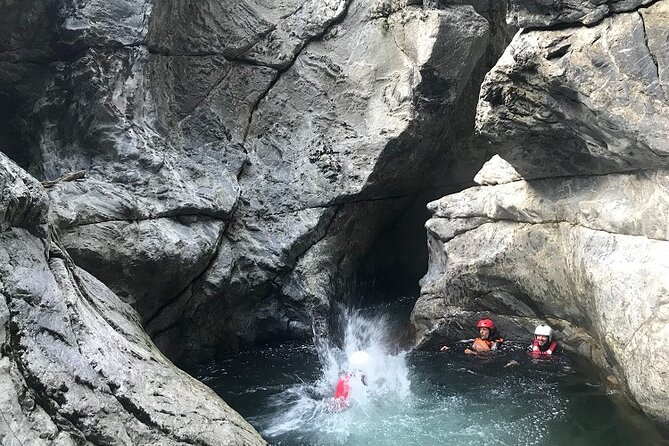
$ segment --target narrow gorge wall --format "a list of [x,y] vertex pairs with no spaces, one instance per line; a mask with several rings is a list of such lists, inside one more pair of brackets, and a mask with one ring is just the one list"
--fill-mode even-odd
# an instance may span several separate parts
[[497,154],[476,177],[480,185],[429,204],[434,216],[427,222],[431,263],[412,317],[421,345],[470,333],[471,326],[481,314],[492,314],[510,339],[529,339],[533,325],[545,320],[556,328],[561,342],[615,373],[633,402],[650,417],[669,425],[669,350],[665,342],[669,332],[669,251],[667,216],[669,209],[669,40],[669,1],[641,2],[580,2],[560,7],[552,3],[542,6],[512,0],[509,18],[533,30],[521,30],[483,84],[477,114],[478,133],[492,142]]
[[[309,337],[314,323],[321,330],[333,303],[386,232],[429,183],[426,173],[454,162],[459,140],[470,140],[477,86],[510,35],[499,22],[504,7],[475,4],[485,18],[470,5],[456,4],[437,9],[403,1],[295,0],[270,8],[262,2],[110,1],[30,0],[0,4],[0,149],[26,171],[2,156],[2,228],[0,286],[1,440],[3,444],[265,444],[255,431],[211,391],[177,369],[163,355],[183,363],[263,340]],[[472,171],[482,157],[463,164]]]
[[[526,338],[532,325],[545,319],[557,328],[563,344],[614,370],[633,400],[649,416],[667,422],[669,353],[663,341],[668,335],[667,259],[668,21],[667,1],[495,2],[485,0],[428,2],[391,0],[289,0],[272,7],[261,1],[29,0],[0,2],[0,149],[33,177],[3,157],[4,205],[1,321],[3,412],[15,414],[2,435],[71,444],[93,437],[100,443],[263,443],[256,433],[221,401],[175,368],[155,349],[182,363],[266,340],[305,338],[323,328],[330,308],[360,269],[416,275],[410,257],[392,251],[415,252],[392,238],[413,223],[412,212],[428,197],[466,187],[483,161],[498,153],[476,178],[481,186],[432,202],[428,228],[430,263],[412,318],[420,345],[464,334],[481,311],[492,312],[511,338]],[[485,81],[476,107],[480,83],[507,44],[516,26],[523,27]],[[170,425],[176,403],[193,416]],[[500,23],[508,2],[510,26]],[[15,201],[11,187],[28,189]],[[214,438],[200,426],[215,423]],[[100,337],[116,340],[100,347]],[[475,114],[478,134],[471,133]]]
[[123,445],[150,444],[173,445],[197,444],[208,445],[259,445],[266,444],[253,428],[207,387],[178,369],[162,355],[143,330],[137,313],[95,278],[76,266],[64,250],[48,220],[49,198],[38,181],[0,154],[0,295],[0,442],[4,445],[73,445],[78,444]]
[[[138,310],[148,333],[172,360],[192,360],[261,340],[310,337],[313,323],[321,330],[332,301],[337,299],[376,242],[425,187],[428,172],[455,160],[454,141],[470,132],[478,83],[500,51],[500,23],[492,25],[469,5],[455,4],[436,9],[405,1],[293,0],[271,8],[253,1],[94,2],[36,1],[3,5],[5,47],[0,50],[1,93],[10,105],[0,136],[5,152],[43,181],[83,170],[84,179],[49,183],[50,219],[75,263],[97,277]],[[503,16],[503,7],[477,6],[483,14]],[[466,164],[470,170],[483,161],[476,158]]]

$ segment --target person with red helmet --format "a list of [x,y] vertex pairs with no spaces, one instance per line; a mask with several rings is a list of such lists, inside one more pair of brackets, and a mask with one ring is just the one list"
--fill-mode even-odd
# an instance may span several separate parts
[[471,347],[465,349],[465,354],[476,354],[488,352],[497,349],[503,343],[503,339],[496,336],[496,327],[494,323],[491,319],[482,319],[477,322],[477,327],[480,336],[475,339]]
[[[471,346],[466,348],[464,352],[466,354],[477,354],[489,352],[498,349],[504,341],[502,338],[497,336],[495,323],[490,318],[485,318],[478,321],[477,325],[477,329],[479,332],[479,336],[473,342]],[[440,350],[444,351],[450,348],[444,345]]]

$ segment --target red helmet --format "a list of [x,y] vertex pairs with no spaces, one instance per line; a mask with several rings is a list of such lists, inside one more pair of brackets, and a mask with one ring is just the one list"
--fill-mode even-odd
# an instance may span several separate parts
[[493,321],[490,319],[482,319],[478,321],[477,325],[477,329],[483,328],[487,328],[491,330],[495,330],[495,325]]

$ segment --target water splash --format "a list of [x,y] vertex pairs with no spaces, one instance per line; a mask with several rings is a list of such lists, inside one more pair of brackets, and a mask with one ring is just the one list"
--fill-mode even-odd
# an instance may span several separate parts
[[[555,357],[548,361],[533,360],[524,354],[524,345],[484,359],[465,355],[460,348],[447,353],[436,351],[414,351],[406,355],[395,350],[394,326],[382,319],[356,314],[344,314],[338,331],[329,338],[318,340],[318,346],[290,344],[249,351],[214,361],[201,370],[199,377],[243,415],[275,446],[337,446],[384,445],[427,446],[437,445],[478,446],[483,442],[492,445],[563,445],[586,444],[593,446],[635,445],[654,446],[667,443],[650,422],[623,405],[591,376],[577,371],[567,357]],[[360,393],[354,393],[355,403],[343,413],[331,413],[329,406],[338,372],[346,367],[347,353],[360,348],[369,348],[380,371]],[[511,357],[519,361],[518,367],[503,367]]]
[[[342,444],[358,433],[364,432],[367,418],[381,418],[411,397],[409,373],[406,361],[406,352],[396,351],[393,340],[389,338],[390,328],[388,320],[381,316],[366,316],[356,310],[341,310],[331,337],[314,339],[321,370],[319,378],[313,383],[301,382],[272,397],[269,402],[272,414],[257,422],[265,427],[263,431],[264,436],[274,438],[289,432],[296,433],[303,439],[310,439],[320,443]],[[338,411],[333,396],[339,377],[346,372],[356,372],[351,381],[351,390],[347,410]],[[354,370],[349,363],[350,355],[356,351],[364,351],[370,356],[368,361]]]

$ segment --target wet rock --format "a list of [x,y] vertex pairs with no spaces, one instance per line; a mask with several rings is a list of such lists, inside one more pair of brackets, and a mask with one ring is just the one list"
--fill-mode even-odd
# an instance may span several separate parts
[[585,25],[593,25],[611,14],[633,10],[642,5],[648,5],[654,0],[588,0],[584,1],[570,0],[563,1],[551,0],[511,0],[508,17],[509,22],[517,26],[524,28],[546,27],[562,24],[577,23]]
[[[430,203],[433,218],[426,223],[430,261],[412,317],[420,346],[471,335],[474,322],[483,315],[493,315],[507,338],[529,340],[533,326],[543,320],[556,328],[561,344],[600,365],[608,376],[613,372],[632,402],[648,415],[664,424],[669,423],[667,380],[663,371],[669,361],[664,342],[668,326],[667,276],[667,208],[669,111],[666,83],[666,34],[667,2],[655,2],[636,11],[609,15],[593,26],[520,31],[482,86],[476,125],[481,137],[488,139],[498,156],[485,166],[476,178],[483,187],[474,187]],[[599,6],[633,8],[639,4],[603,2]],[[593,15],[567,19],[587,22],[601,20]],[[571,12],[583,13],[591,4],[583,2]],[[553,3],[534,6],[547,14]]]
[[[666,384],[662,374],[649,372],[659,364],[669,364],[669,359],[663,346],[667,328],[669,303],[666,298],[668,262],[664,254],[669,246],[664,216],[669,211],[666,193],[669,177],[665,171],[566,179],[549,179],[469,189],[430,204],[435,216],[428,223],[431,266],[422,283],[421,296],[411,316],[419,334],[419,344],[470,333],[475,320],[487,311],[492,313],[507,337],[530,339],[532,325],[545,319],[558,328],[560,341],[606,367],[613,367],[637,404],[649,415],[660,420],[666,420]],[[582,333],[560,331],[564,323],[585,329],[591,338],[584,343]],[[465,229],[455,230],[464,222],[471,222]]]
[[[154,340],[175,360],[199,357],[276,335],[271,312],[289,336],[309,336],[312,319],[321,320],[382,232],[388,230],[425,184],[451,182],[451,174],[476,170],[485,157],[459,156],[475,143],[450,151],[454,139],[470,137],[479,82],[508,39],[508,29],[501,22],[503,4],[482,2],[443,2],[430,9],[415,1],[291,0],[271,7],[260,1],[146,2],[45,2],[35,9],[34,23],[47,24],[49,30],[31,30],[29,47],[42,51],[38,72],[25,53],[17,54],[0,75],[0,93],[13,101],[12,118],[0,127],[0,140],[15,141],[9,154],[42,180],[54,180],[72,172],[85,171],[85,178],[50,186],[51,220],[76,263],[100,278],[127,301],[134,303]],[[466,160],[454,168],[448,164],[455,159]],[[436,178],[422,178],[434,169]]]
[[[47,181],[83,169],[85,178],[50,186],[51,219],[78,265],[93,273],[138,308],[150,334],[173,359],[196,357],[276,335],[271,315],[288,335],[308,336],[312,317],[323,319],[332,297],[337,295],[380,232],[403,209],[422,184],[414,179],[431,166],[459,130],[443,116],[459,117],[458,109],[467,104],[471,123],[474,102],[466,93],[474,90],[485,65],[489,67],[490,25],[468,5],[444,5],[439,9],[422,8],[414,2],[290,1],[272,7],[253,1],[191,3],[177,0],[155,4],[119,1],[110,2],[66,3],[39,16],[52,26],[52,59],[35,81],[37,92],[14,100],[31,106],[16,110],[27,135],[12,153]],[[27,89],[14,74],[10,97]],[[29,73],[26,59],[14,61]],[[9,123],[13,135],[19,128]],[[36,31],[35,40],[46,37]]]
[[664,24],[669,14],[667,2],[658,2],[636,12],[616,14],[605,19],[597,26],[547,31],[526,31],[518,34],[496,66],[488,75],[482,87],[477,116],[477,129],[493,142],[498,154],[513,166],[524,179],[561,175],[587,175],[667,167],[669,120],[666,71],[667,47],[658,43],[667,33]]
[[[435,154],[441,125],[427,129],[437,116],[452,112],[474,66],[473,60],[485,47],[486,25],[470,8],[426,12],[419,9],[404,9],[387,17],[368,19],[371,10],[365,4],[351,3],[346,21],[333,27],[324,38],[305,47],[290,68],[279,77],[253,114],[245,144],[250,160],[240,179],[242,192],[235,220],[226,232],[234,261],[231,273],[212,296],[211,291],[197,292],[191,302],[210,302],[214,299],[240,303],[234,308],[220,306],[217,314],[208,303],[199,308],[193,320],[221,319],[238,312],[233,330],[243,343],[269,335],[263,333],[268,314],[263,303],[257,308],[259,323],[249,325],[248,307],[274,293],[278,299],[277,326],[304,325],[311,325],[310,318],[322,319],[328,310],[330,298],[337,296],[362,256],[389,215],[388,208],[398,210],[393,201],[415,190],[414,173],[424,169]],[[181,338],[193,323],[188,318],[164,336]],[[457,48],[463,57],[442,58],[455,41],[464,43]],[[195,341],[211,337],[203,334],[188,336]],[[334,249],[322,249],[326,240]],[[232,344],[218,341],[214,345]]]
[[[1,154],[4,191],[1,200],[3,230],[0,234],[0,383],[0,405],[3,415],[0,425],[1,444],[69,445],[91,443],[104,445],[135,444],[266,444],[253,428],[205,386],[178,369],[162,355],[142,329],[137,313],[91,275],[76,267],[59,243],[54,231],[49,238],[38,229],[45,225],[47,216],[46,193],[37,183]],[[16,197],[23,197],[27,206],[15,206]],[[35,217],[25,221],[24,215]]]

